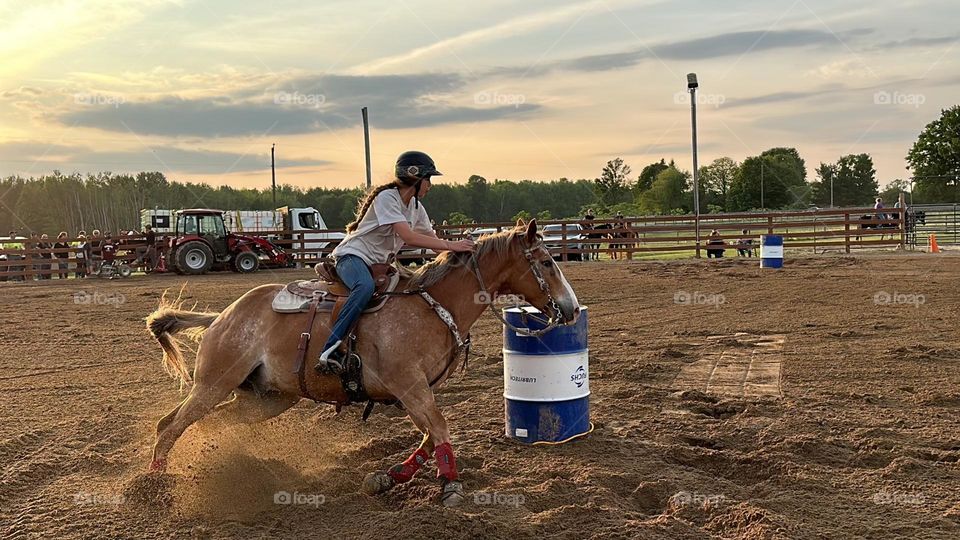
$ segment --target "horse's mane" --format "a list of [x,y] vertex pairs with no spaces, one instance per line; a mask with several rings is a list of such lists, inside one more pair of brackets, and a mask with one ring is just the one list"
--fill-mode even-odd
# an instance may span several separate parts
[[[471,253],[445,251],[432,261],[409,273],[409,281],[406,286],[407,290],[431,287],[439,282],[453,270],[467,265],[470,257]],[[494,253],[498,255],[504,255],[509,251],[511,243],[517,232],[517,228],[482,237],[477,241],[475,252],[478,258],[488,253]]]

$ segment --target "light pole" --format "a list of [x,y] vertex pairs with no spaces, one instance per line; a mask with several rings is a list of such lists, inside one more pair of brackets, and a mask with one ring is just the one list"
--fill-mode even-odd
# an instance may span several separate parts
[[276,208],[276,185],[275,178],[276,180],[275,171],[275,142],[271,148],[271,167],[272,189],[272,193],[273,207]]
[[699,218],[700,214],[699,199],[699,178],[697,148],[696,94],[696,90],[699,86],[696,74],[690,72],[687,76],[687,85],[690,95],[691,111],[692,133],[693,186],[694,198],[695,231],[696,251],[696,257],[700,258],[700,227]]
[[763,158],[761,155],[761,210],[765,209],[764,196],[764,165]]

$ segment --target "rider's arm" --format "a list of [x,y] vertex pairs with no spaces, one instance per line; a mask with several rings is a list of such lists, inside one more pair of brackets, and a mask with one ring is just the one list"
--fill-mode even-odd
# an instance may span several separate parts
[[431,249],[437,251],[444,251],[452,249],[452,242],[438,238],[434,235],[432,236],[417,232],[411,229],[409,225],[405,221],[392,224],[393,230],[407,245],[415,247]]

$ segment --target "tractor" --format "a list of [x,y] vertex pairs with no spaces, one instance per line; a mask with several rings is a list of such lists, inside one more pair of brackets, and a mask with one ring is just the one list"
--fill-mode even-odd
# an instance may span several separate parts
[[172,270],[177,273],[194,275],[203,274],[211,270],[224,270],[228,269],[241,273],[251,273],[257,271],[261,264],[261,259],[272,266],[287,267],[294,266],[293,258],[281,248],[264,238],[235,234],[226,230],[223,217],[223,211],[211,209],[189,209],[177,211],[173,236],[166,241],[165,254],[159,263],[158,271]]

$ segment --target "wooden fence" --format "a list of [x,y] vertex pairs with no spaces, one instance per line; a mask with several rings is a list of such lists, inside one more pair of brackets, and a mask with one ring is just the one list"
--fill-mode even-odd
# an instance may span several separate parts
[[[622,219],[600,219],[587,222],[580,220],[556,220],[539,222],[547,245],[561,261],[593,259],[602,254],[615,258],[631,259],[646,254],[680,253],[700,257],[705,250],[734,250],[748,247],[740,242],[747,237],[753,239],[752,250],[758,247],[760,235],[775,234],[784,236],[784,249],[836,250],[848,253],[855,249],[903,246],[909,224],[900,209],[884,209],[885,219],[878,219],[873,208],[848,208],[831,210],[713,214],[701,215],[698,221],[693,215],[629,217]],[[66,254],[70,274],[75,274],[78,262],[84,265],[85,259],[78,259],[80,248],[56,249],[28,248],[31,241],[20,239],[13,241],[24,246],[11,249],[7,240],[0,238],[0,280],[40,278],[59,274],[57,254]],[[250,234],[268,238],[292,255],[298,263],[309,263],[330,254],[338,241],[329,241],[322,249],[312,249],[307,245],[325,242],[311,239],[304,232],[270,231]],[[117,247],[116,260],[135,265],[143,256],[147,246],[143,236],[124,236]],[[476,229],[506,230],[515,224],[501,222],[437,227],[438,237],[449,239],[463,238]],[[412,249],[400,252],[401,261],[430,259],[435,255],[428,250]],[[157,246],[160,253],[166,239],[158,234]],[[76,246],[78,239],[69,239],[70,246]],[[700,243],[695,235],[699,224]],[[344,232],[340,229],[317,232]],[[708,240],[719,243],[707,246]],[[718,235],[709,236],[714,229]]]

